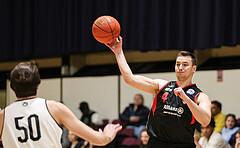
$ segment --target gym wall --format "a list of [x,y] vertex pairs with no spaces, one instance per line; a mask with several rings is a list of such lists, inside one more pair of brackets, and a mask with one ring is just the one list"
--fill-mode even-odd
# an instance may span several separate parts
[[[100,77],[81,77],[63,78],[62,83],[62,100],[65,105],[69,107],[78,118],[81,116],[80,110],[78,109],[80,101],[86,101],[89,103],[90,109],[97,111],[102,117],[111,120],[118,118],[118,107],[122,113],[124,108],[133,102],[133,98],[136,93],[141,93],[144,97],[146,106],[151,108],[153,101],[153,95],[141,91],[131,87],[125,83],[122,77],[120,77],[120,83],[118,76],[104,76]],[[239,109],[240,99],[238,94],[239,90],[238,84],[240,83],[240,69],[234,70],[222,70],[222,80],[220,83],[217,78],[218,71],[214,70],[204,71],[197,71],[194,75],[193,79],[193,83],[197,83],[197,86],[205,93],[209,96],[211,100],[219,100],[222,104],[222,110],[223,114],[234,113],[238,119],[240,115]],[[43,79],[39,88],[38,96],[48,99],[59,101],[61,100],[61,79]],[[161,78],[167,80],[176,80],[175,75],[172,71],[171,73],[160,73],[142,74],[142,75],[155,79]],[[7,104],[9,104],[16,99],[14,92],[10,89],[8,80],[7,85]],[[119,100],[120,104],[118,104],[118,98]]]

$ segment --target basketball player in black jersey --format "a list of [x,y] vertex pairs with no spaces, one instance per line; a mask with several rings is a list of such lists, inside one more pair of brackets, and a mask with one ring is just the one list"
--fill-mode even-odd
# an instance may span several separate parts
[[155,98],[149,118],[147,127],[150,138],[147,147],[150,148],[195,148],[194,140],[193,136],[197,123],[199,123],[204,126],[208,125],[210,121],[211,113],[210,109],[211,105],[210,99],[206,94],[202,93],[200,89],[194,84],[192,84],[192,79],[193,75],[196,70],[197,66],[196,61],[196,57],[192,53],[185,51],[181,51],[178,55],[176,60],[175,69],[175,73],[178,81],[172,81],[170,82],[165,80],[159,79],[154,80],[143,76],[138,75],[134,75],[128,65],[123,52],[122,47],[122,39],[120,36],[115,43],[110,44],[106,44],[114,53],[120,70],[124,79],[126,83],[133,87],[148,93],[155,94]]

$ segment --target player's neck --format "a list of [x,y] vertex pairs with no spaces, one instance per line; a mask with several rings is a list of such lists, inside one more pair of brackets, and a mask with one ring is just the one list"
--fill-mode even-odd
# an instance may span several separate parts
[[26,99],[35,98],[38,96],[34,95],[32,96],[25,97],[17,98],[17,100],[22,100]]
[[177,82],[178,86],[183,88],[184,87],[189,85],[192,84],[191,78],[190,80],[184,81],[177,80]]

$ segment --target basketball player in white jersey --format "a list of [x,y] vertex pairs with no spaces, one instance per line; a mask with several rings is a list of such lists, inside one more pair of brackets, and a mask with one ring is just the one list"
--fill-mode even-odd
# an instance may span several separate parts
[[2,140],[4,148],[61,148],[60,138],[61,139],[62,130],[60,127],[62,124],[78,136],[88,141],[94,145],[105,145],[111,142],[114,138],[116,134],[122,127],[118,124],[109,124],[105,127],[103,131],[95,131],[83,123],[64,105],[58,102],[43,99],[37,97],[37,89],[40,83],[40,76],[37,67],[33,61],[20,63],[11,71],[10,80],[10,84],[18,99],[13,103],[0,112],[0,137]]

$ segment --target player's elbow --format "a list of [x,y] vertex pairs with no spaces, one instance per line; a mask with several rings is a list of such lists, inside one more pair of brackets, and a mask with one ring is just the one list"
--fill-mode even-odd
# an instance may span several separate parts
[[131,85],[131,82],[133,82],[129,79],[124,79],[124,80],[126,84]]
[[132,72],[126,71],[128,72],[122,72],[122,75],[125,82],[126,83],[129,85],[133,84],[135,79],[136,79],[134,75],[133,76]]
[[131,85],[133,84],[133,79],[130,77],[123,77],[126,84]]

